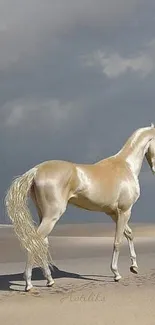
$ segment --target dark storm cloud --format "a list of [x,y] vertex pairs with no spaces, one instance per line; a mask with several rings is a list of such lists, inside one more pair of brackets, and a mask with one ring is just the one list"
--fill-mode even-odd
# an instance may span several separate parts
[[[154,15],[155,5],[154,1],[128,1],[118,0],[98,1],[83,0],[77,2],[69,0],[43,1],[31,0],[18,2],[5,1],[0,3],[0,42],[1,46],[0,61],[0,141],[1,163],[0,176],[1,180],[0,193],[2,200],[6,190],[14,176],[22,173],[29,168],[36,164],[47,159],[63,159],[81,162],[92,162],[117,152],[126,140],[135,129],[148,125],[155,120],[155,94],[154,90],[155,78],[155,40],[154,36],[155,24]],[[134,220],[146,220],[144,206],[153,204],[154,182],[146,162],[143,167],[144,171],[141,177],[141,183],[143,187],[143,199],[138,202],[135,208],[135,215]],[[63,220],[83,219],[92,220],[95,215],[96,220],[102,220],[102,216],[77,210],[69,211]],[[153,220],[151,213],[146,218]]]

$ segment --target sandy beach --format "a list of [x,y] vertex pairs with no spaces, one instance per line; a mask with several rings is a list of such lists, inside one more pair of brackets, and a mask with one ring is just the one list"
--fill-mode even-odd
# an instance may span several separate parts
[[54,287],[50,288],[45,287],[46,282],[40,269],[34,269],[33,276],[34,291],[30,293],[25,293],[24,288],[23,273],[25,266],[26,255],[20,247],[19,243],[14,234],[12,227],[6,227],[0,226],[0,324],[14,325],[37,324],[39,325],[45,323],[74,325],[78,324],[82,325],[87,324],[107,325],[114,324],[129,324],[154,325],[155,313],[155,297],[154,293],[155,287],[155,225],[142,224],[132,225],[135,236],[135,244],[137,255],[139,270],[139,275],[131,274],[129,270],[130,266],[130,261],[127,243],[124,238],[121,250],[119,261],[119,269],[123,279],[118,283],[114,282],[110,267],[114,230],[114,224],[85,224],[83,225],[57,225],[50,237],[50,251],[55,263],[53,274],[55,281]]

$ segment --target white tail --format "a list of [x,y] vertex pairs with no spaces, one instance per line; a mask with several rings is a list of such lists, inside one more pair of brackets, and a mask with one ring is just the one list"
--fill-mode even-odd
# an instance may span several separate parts
[[6,208],[8,214],[13,224],[14,230],[23,247],[31,254],[34,261],[38,266],[43,267],[44,263],[48,263],[48,247],[44,240],[44,238],[39,235],[33,223],[32,218],[30,212],[28,208],[27,201],[29,192],[33,183],[34,178],[36,174],[38,167],[36,166],[21,176],[15,179],[7,193],[5,200]]

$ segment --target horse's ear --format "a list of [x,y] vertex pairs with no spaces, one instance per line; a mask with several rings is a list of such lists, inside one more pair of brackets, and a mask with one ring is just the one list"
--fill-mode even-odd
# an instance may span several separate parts
[[151,127],[154,128],[154,124],[152,123],[151,122]]

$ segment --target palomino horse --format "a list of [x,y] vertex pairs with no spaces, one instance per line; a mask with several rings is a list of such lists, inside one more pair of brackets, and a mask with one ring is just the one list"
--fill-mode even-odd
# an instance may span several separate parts
[[[132,273],[137,273],[137,264],[132,231],[128,225],[132,208],[134,204],[140,196],[140,190],[138,178],[145,154],[153,173],[155,170],[155,128],[152,123],[151,126],[138,129],[131,136],[119,152],[115,155],[94,164],[76,164],[71,162],[61,161],[49,161],[41,163],[14,180],[6,196],[6,206],[8,214],[13,223],[15,232],[19,238],[20,242],[28,252],[28,258],[25,273],[26,286],[25,290],[28,291],[33,287],[31,282],[32,268],[34,263],[43,268],[45,276],[47,280],[47,286],[52,286],[54,282],[49,268],[48,247],[48,236],[56,223],[65,211],[68,203],[87,210],[103,212],[110,216],[116,222],[116,227],[114,243],[111,266],[115,281],[119,281],[121,277],[118,271],[118,260],[121,242],[124,234],[128,241],[132,265],[130,269]],[[27,206],[27,202],[28,194],[33,199],[40,218],[40,224],[37,230],[33,224],[32,219]]]

